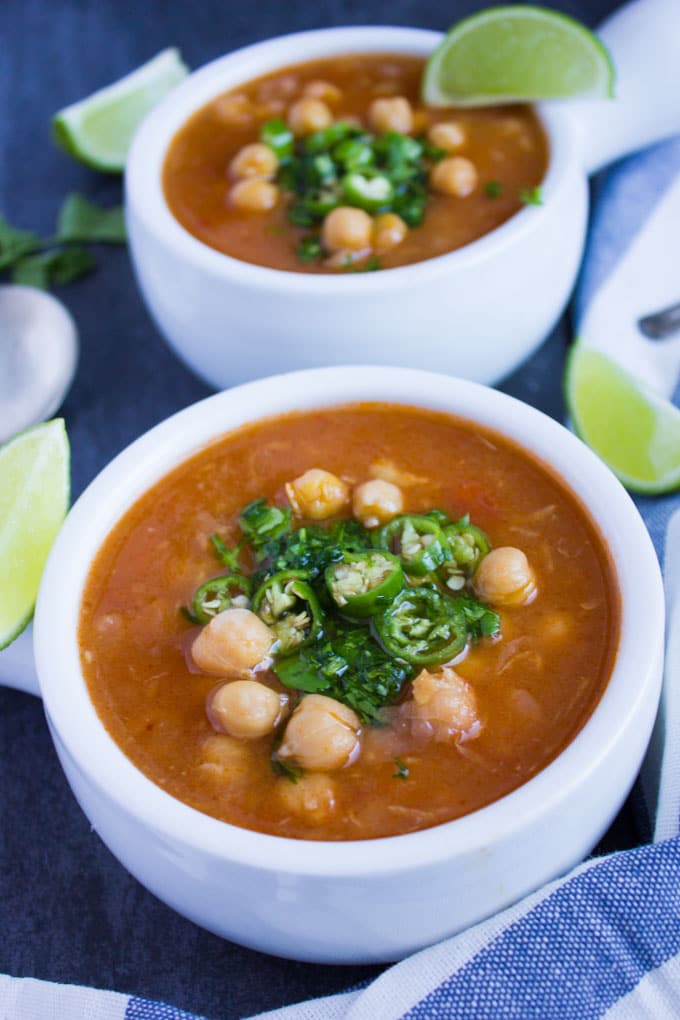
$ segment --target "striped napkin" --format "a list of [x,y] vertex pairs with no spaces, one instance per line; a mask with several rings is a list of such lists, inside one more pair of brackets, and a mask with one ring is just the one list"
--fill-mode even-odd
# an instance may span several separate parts
[[[370,983],[347,992],[258,1015],[261,1020],[385,1020],[457,1020],[587,1020],[606,1016],[610,1020],[637,1020],[680,1017],[680,765],[680,495],[637,501],[665,568],[669,630],[662,709],[637,789],[641,811],[653,841],[637,849],[592,859],[501,914],[397,964]],[[644,240],[647,225],[680,174],[680,138],[625,161],[601,179],[584,267],[575,302],[577,320],[587,329],[589,311],[607,282],[612,286],[623,255]],[[0,1020],[206,1020],[167,1005],[113,992],[0,976]],[[669,294],[669,303],[680,300],[680,270],[677,295]],[[672,228],[680,250],[680,222]]]

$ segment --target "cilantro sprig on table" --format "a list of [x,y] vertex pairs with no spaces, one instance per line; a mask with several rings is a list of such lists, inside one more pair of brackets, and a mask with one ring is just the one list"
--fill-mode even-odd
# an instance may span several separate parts
[[67,284],[88,274],[95,268],[96,262],[87,244],[126,244],[126,235],[122,207],[101,208],[80,194],[72,193],[63,202],[58,214],[55,235],[41,238],[37,233],[12,226],[4,216],[0,213],[0,272],[8,274],[12,282],[47,289],[51,286]]

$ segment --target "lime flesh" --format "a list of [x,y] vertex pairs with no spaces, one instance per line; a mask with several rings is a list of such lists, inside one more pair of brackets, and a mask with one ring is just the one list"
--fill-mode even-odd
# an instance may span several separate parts
[[453,26],[428,60],[423,80],[423,100],[430,105],[474,106],[517,101],[533,101],[574,97],[608,98],[613,95],[614,69],[607,50],[592,32],[579,22],[561,13],[533,5],[515,5],[489,8],[465,19]]
[[9,644],[24,628],[32,616],[41,577],[49,551],[67,512],[70,495],[69,468],[70,462],[68,441],[63,419],[55,419],[19,434],[0,448],[0,649]]
[[113,84],[58,112],[52,120],[53,135],[59,145],[76,158],[95,169],[112,172],[122,172],[132,137],[138,125],[149,110],[186,76],[188,71],[175,48],[165,50],[133,72]]
[[570,354],[565,380],[567,403],[575,431],[608,465],[626,487],[634,491],[653,494],[680,488],[680,411],[671,403],[640,382],[601,352],[577,343]]

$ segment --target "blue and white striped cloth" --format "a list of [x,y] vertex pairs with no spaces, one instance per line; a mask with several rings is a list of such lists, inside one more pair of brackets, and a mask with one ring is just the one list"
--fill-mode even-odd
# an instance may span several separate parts
[[[668,588],[669,618],[675,616],[668,649],[662,728],[657,730],[656,750],[647,760],[640,789],[656,833],[671,836],[640,848],[593,859],[509,909],[463,933],[395,965],[371,983],[344,993],[260,1014],[260,1020],[445,1020],[595,1020],[637,1020],[680,1017],[680,768],[680,710],[671,683],[680,681],[680,565],[675,565]],[[641,232],[648,215],[680,171],[680,139],[623,162],[605,177],[598,197],[577,303],[579,317],[601,284],[615,269],[616,261]],[[171,1006],[114,992],[0,976],[0,1020],[205,1020]],[[637,501],[663,561],[663,537],[671,512],[680,502],[678,495]],[[680,547],[680,518],[673,542]],[[655,802],[661,774],[662,796]]]

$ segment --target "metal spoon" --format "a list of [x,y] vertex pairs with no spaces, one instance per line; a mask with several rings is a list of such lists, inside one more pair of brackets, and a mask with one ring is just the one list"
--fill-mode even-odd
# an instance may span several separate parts
[[680,303],[678,303],[638,319],[638,326],[641,332],[650,339],[665,339],[680,330]]
[[56,298],[35,288],[15,285],[0,286],[0,443],[17,432],[50,417],[61,404],[73,378],[78,358],[78,335],[72,316]]

